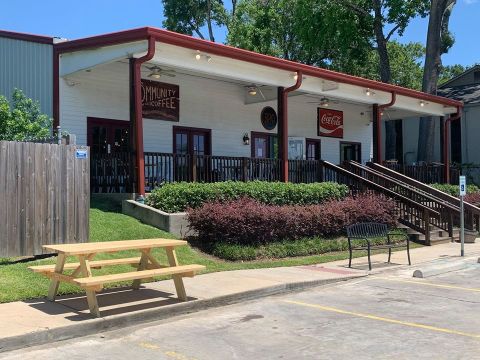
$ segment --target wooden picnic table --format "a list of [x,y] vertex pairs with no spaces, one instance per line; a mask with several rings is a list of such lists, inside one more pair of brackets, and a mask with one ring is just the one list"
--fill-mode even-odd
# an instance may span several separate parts
[[[53,245],[43,245],[44,250],[58,253],[56,265],[42,265],[29,267],[32,271],[43,274],[51,279],[48,295],[49,300],[54,301],[58,291],[59,283],[63,281],[85,288],[90,312],[99,318],[100,313],[96,296],[96,292],[101,291],[105,283],[133,280],[132,289],[139,289],[141,280],[163,275],[172,275],[177,295],[180,300],[186,301],[187,297],[182,277],[192,277],[198,272],[206,268],[201,265],[179,265],[175,251],[175,247],[187,245],[187,241],[167,239],[145,239],[141,240],[134,240]],[[128,264],[137,267],[137,271],[115,274],[93,276],[91,269],[120,264]],[[113,253],[125,250],[137,250],[141,253],[140,257],[119,258],[104,260],[92,260],[98,253]],[[156,248],[164,248],[168,259],[168,265],[161,265],[150,252]],[[72,263],[65,263],[68,256],[78,257],[78,262]],[[65,270],[72,271],[65,275]]]

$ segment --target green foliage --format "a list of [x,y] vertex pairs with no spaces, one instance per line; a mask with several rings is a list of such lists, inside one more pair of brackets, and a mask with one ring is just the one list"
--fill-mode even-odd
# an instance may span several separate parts
[[[420,90],[422,85],[422,78],[423,70],[422,59],[425,54],[425,49],[423,45],[419,43],[414,43],[402,44],[397,41],[390,41],[387,46],[390,59],[391,77],[391,82],[397,85],[417,90]],[[378,70],[379,62],[378,52],[372,49],[369,53],[365,66],[354,70],[356,75],[379,81],[381,80]]]
[[362,63],[367,51],[371,46],[370,24],[365,24],[366,19],[349,10],[338,6],[335,1],[285,0],[244,0],[239,2],[235,15],[231,21],[227,38],[227,44],[262,53],[308,64],[332,68],[345,71],[358,63]]
[[46,115],[41,113],[39,104],[31,99],[27,98],[21,90],[15,89],[12,96],[12,105],[10,106],[6,97],[0,95],[0,140],[17,141],[24,141],[42,139],[49,137],[51,133],[52,120]]
[[468,66],[464,66],[460,64],[456,64],[452,65],[443,65],[440,67],[440,71],[438,81],[438,85],[441,85],[450,80],[461,74],[467,70],[476,65]]
[[[216,24],[217,26],[226,24],[227,18],[226,11],[221,0],[162,0],[163,4],[165,20],[163,22],[163,26],[169,30],[190,35],[195,34],[201,38],[205,38],[201,30],[209,21],[211,25]],[[215,41],[211,37],[210,40]]]
[[[348,251],[348,241],[344,238],[336,238],[328,239],[316,237],[314,238],[307,238],[295,240],[286,240],[259,246],[243,245],[219,242],[214,244],[210,252],[215,256],[222,259],[232,261],[247,261],[265,259],[278,259],[290,257],[319,255],[334,252]],[[392,242],[403,242],[405,238],[402,232],[398,230],[399,235],[392,238]],[[385,239],[376,238],[370,240],[372,245],[379,245],[385,243]],[[360,241],[353,241],[354,246],[359,245],[366,245]]]
[[[459,195],[459,189],[458,185],[444,184],[435,183],[429,185],[433,187],[436,189],[446,193],[453,196],[458,197]],[[480,192],[480,188],[478,186],[471,184],[467,184],[467,194],[476,193]]]
[[316,204],[324,202],[331,199],[340,199],[344,197],[348,194],[348,188],[347,186],[329,182],[308,184],[298,184],[275,182],[264,182],[260,181],[244,182],[239,182],[227,181],[229,182],[209,183],[177,183],[167,184],[154,190],[146,199],[146,204],[167,212],[179,212],[184,211],[189,207],[196,208],[207,202],[216,201],[224,201],[238,199],[245,197],[253,199],[265,204],[278,205],[299,205]]

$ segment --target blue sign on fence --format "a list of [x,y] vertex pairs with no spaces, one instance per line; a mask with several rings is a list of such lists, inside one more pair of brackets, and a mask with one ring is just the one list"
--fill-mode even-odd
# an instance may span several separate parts
[[76,149],[75,156],[78,159],[87,159],[88,157],[88,153],[87,149]]

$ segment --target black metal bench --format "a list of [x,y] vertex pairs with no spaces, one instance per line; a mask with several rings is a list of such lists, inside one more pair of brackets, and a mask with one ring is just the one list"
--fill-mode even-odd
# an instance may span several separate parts
[[[392,243],[391,238],[394,236],[402,236],[402,234],[394,234],[389,232],[386,224],[376,223],[360,223],[351,225],[346,228],[347,232],[349,249],[349,267],[351,267],[352,257],[352,252],[355,250],[367,250],[368,256],[369,270],[372,270],[370,255],[371,257],[371,250],[380,249],[389,249],[388,262],[390,262],[391,256],[391,249],[394,248],[406,247],[409,266],[411,263],[409,249],[409,238],[406,234],[404,235],[406,242],[398,243]],[[376,245],[371,245],[371,238],[384,238],[387,243]],[[361,240],[365,242],[365,245],[353,246],[352,240]]]

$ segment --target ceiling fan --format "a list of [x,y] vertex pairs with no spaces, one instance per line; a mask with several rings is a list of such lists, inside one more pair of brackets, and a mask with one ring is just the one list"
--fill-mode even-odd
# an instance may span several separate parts
[[151,72],[148,74],[148,77],[152,78],[157,79],[161,78],[162,76],[175,77],[175,71],[173,70],[169,70],[163,69],[158,66],[154,66],[150,67],[147,66],[146,68]]
[[330,99],[326,97],[322,97],[322,98],[316,101],[310,101],[306,103],[308,103],[317,104],[322,107],[327,107],[331,104],[338,104],[339,102],[340,101]]

